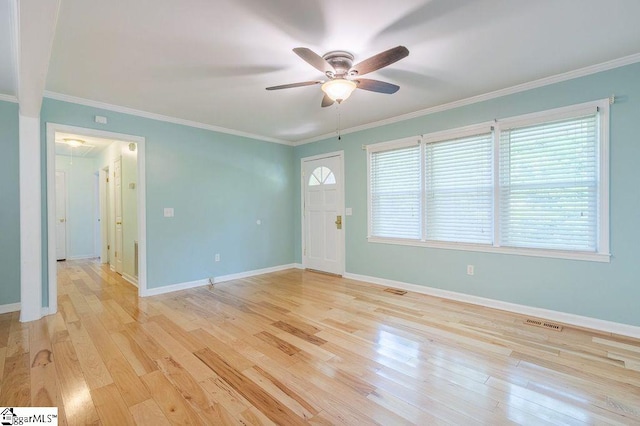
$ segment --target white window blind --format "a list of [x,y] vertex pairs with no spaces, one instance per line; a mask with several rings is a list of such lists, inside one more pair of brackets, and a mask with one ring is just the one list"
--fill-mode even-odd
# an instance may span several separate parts
[[502,130],[500,136],[500,169],[499,173],[500,189],[499,199],[500,207],[500,245],[507,246],[596,252],[598,247],[598,112],[584,116]]
[[493,143],[492,132],[488,133],[426,144],[425,155],[426,223],[427,240],[492,244],[493,240],[493,154]]
[[411,239],[421,239],[421,166],[420,145],[412,146],[370,153],[370,189],[371,193],[370,224],[370,231],[372,236],[381,237]]

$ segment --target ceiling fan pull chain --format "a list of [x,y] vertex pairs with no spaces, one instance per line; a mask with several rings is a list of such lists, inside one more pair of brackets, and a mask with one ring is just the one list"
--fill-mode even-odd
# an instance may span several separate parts
[[337,128],[338,140],[341,140],[341,119],[339,103],[336,104],[337,114]]

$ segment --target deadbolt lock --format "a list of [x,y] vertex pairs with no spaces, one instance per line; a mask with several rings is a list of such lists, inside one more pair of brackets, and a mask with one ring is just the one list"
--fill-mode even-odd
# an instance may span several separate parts
[[343,216],[340,215],[336,216],[336,220],[335,222],[337,229],[342,229],[342,217]]

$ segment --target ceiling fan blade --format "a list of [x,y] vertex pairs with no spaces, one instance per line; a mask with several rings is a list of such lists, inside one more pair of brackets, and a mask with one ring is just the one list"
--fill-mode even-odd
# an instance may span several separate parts
[[350,73],[355,71],[359,75],[363,75],[387,66],[404,58],[409,55],[409,50],[404,46],[399,46],[385,51],[371,57],[355,65],[351,68]]
[[392,94],[398,91],[400,87],[394,84],[389,83],[377,80],[367,79],[358,79],[357,88],[370,91],[387,94]]
[[333,105],[334,103],[334,102],[329,96],[325,94],[322,100],[321,106],[323,107],[327,107]]
[[299,47],[292,49],[297,55],[315,68],[324,73],[330,72],[334,73],[336,72],[333,66],[320,56],[311,50],[303,47]]
[[291,88],[298,87],[314,85],[323,83],[323,81],[310,81],[281,85],[269,87],[266,88],[266,90],[275,90]]

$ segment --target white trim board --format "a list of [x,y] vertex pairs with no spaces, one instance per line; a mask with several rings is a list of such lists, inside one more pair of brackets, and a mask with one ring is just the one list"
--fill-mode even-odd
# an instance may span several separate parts
[[49,91],[44,91],[44,97],[57,100],[97,108],[121,113],[150,119],[160,121],[213,131],[252,139],[291,146],[293,146],[292,142],[275,138],[260,135],[241,131],[184,119],[154,113],[92,100]]
[[[264,274],[297,268],[302,265],[294,264],[286,264],[277,266],[225,275],[217,277],[213,277],[213,281],[214,285],[220,283],[233,280],[251,277]],[[155,288],[150,288],[145,290],[144,294],[141,294],[142,297],[154,296],[203,286],[209,284],[209,278],[206,278],[198,280],[174,284]]]
[[269,273],[277,272],[289,269],[293,269],[296,268],[296,264],[287,264],[255,270],[216,277],[215,276],[213,280],[215,284],[238,279],[246,278]]
[[137,278],[125,273],[123,273],[122,276],[123,279],[133,285],[137,287],[138,287]]
[[[41,319],[42,295],[42,258],[41,254],[43,241],[42,218],[42,198],[41,171],[41,125],[39,117],[26,117],[19,113],[19,171],[20,205],[20,278],[21,303],[20,322],[26,322]],[[55,207],[52,207],[52,217],[49,224],[55,230]],[[55,165],[51,171],[52,177],[48,182],[55,182]],[[53,248],[53,257],[55,260],[55,233],[51,244]],[[55,191],[55,185],[51,184],[51,191]]]
[[602,332],[611,333],[640,339],[640,327],[598,319],[541,308],[532,307],[524,305],[492,299],[420,285],[408,283],[375,277],[349,273],[345,273],[344,278],[365,282],[381,286],[397,288],[436,297],[448,299],[515,313],[517,314],[555,321],[570,325]]
[[0,305],[0,314],[2,314],[20,311],[21,310],[21,306],[20,302],[16,303],[15,303]]
[[4,94],[0,93],[0,101],[3,101],[13,103],[18,103],[18,100],[16,96]]
[[99,256],[97,256],[94,254],[90,254],[86,255],[70,256],[69,256],[65,259],[68,260],[81,260],[88,259],[99,258]]

